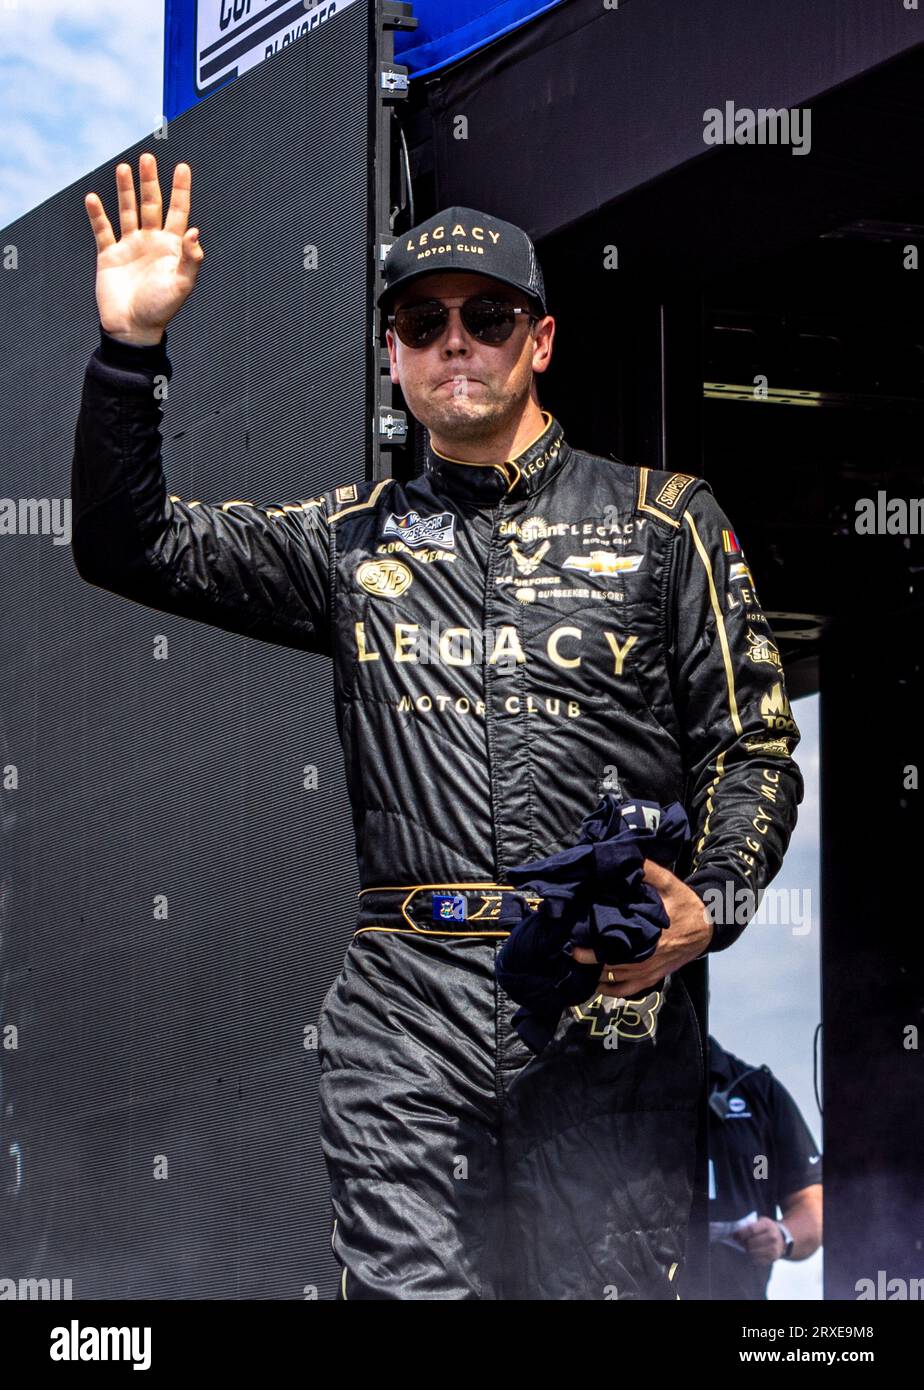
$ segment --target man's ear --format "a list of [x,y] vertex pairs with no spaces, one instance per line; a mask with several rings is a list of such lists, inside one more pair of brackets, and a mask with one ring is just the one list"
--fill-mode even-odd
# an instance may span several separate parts
[[400,384],[397,364],[395,342],[395,337],[390,327],[386,331],[386,343],[389,351],[390,363],[390,375],[393,384]]

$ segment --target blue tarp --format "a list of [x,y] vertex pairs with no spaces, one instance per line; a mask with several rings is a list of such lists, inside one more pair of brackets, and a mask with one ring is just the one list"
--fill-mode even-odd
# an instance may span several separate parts
[[408,66],[413,76],[423,76],[465,56],[542,13],[561,4],[564,0],[505,0],[501,3],[483,0],[415,0],[413,11],[419,22],[417,30],[410,34],[395,34],[395,56],[397,61]]
[[[165,0],[164,113],[169,120],[196,104],[276,48],[332,17],[338,9],[338,0],[320,0],[310,11],[298,0]],[[566,1],[563,0],[433,0],[414,0],[413,11],[419,26],[411,33],[394,33],[395,60],[407,66],[413,78],[431,74]],[[342,10],[351,0],[339,0]]]

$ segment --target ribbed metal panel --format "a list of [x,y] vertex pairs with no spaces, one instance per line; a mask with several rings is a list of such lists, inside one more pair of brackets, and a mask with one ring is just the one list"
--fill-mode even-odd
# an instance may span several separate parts
[[[306,1285],[331,1298],[335,1288],[326,1176],[317,1139],[317,1055],[302,1042],[338,969],[352,926],[358,882],[328,661],[147,610],[83,583],[65,546],[39,535],[0,536],[0,768],[16,767],[19,786],[0,789],[3,834],[0,873],[0,1023],[18,1028],[18,1049],[0,1048],[1,1276],[72,1279],[74,1298],[305,1298]],[[169,125],[169,139],[140,141],[3,231],[1,243],[18,247],[19,269],[0,274],[0,495],[65,499],[84,367],[97,342],[95,252],[82,198],[99,191],[118,235],[114,166],[148,148],[157,154],[165,208],[176,162],[193,168],[192,216],[207,254],[195,293],[168,331],[174,374],[164,424],[167,488],[187,499],[287,501],[368,476],[374,359],[369,328],[372,226],[373,43],[368,3],[357,4]],[[318,767],[318,791],[302,788],[307,764]],[[168,637],[169,659],[153,659],[156,635]],[[159,894],[170,904],[167,921],[154,917]],[[317,246],[318,268],[303,267],[308,246]]]

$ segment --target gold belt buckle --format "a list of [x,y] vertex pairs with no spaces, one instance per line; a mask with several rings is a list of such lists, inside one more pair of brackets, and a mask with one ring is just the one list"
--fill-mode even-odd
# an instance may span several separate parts
[[[499,929],[502,898],[505,892],[520,892],[509,885],[481,884],[431,884],[414,886],[410,891],[401,906],[402,914],[416,931],[467,935],[489,934],[507,937],[509,929]],[[460,921],[448,915],[443,919],[433,917],[433,895],[462,896],[465,900],[465,917]],[[424,924],[416,920],[420,910],[416,900],[420,894],[425,895],[424,901],[431,914]],[[541,896],[523,894],[531,909],[535,909],[542,900]],[[439,925],[444,919],[446,924],[444,929]]]

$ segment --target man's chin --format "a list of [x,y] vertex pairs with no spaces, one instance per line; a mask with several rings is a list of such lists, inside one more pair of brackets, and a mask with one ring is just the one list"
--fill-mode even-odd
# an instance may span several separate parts
[[503,413],[495,403],[477,400],[470,396],[455,396],[447,394],[446,401],[429,401],[425,410],[418,413],[417,418],[431,431],[445,437],[461,440],[480,438],[495,431]]

